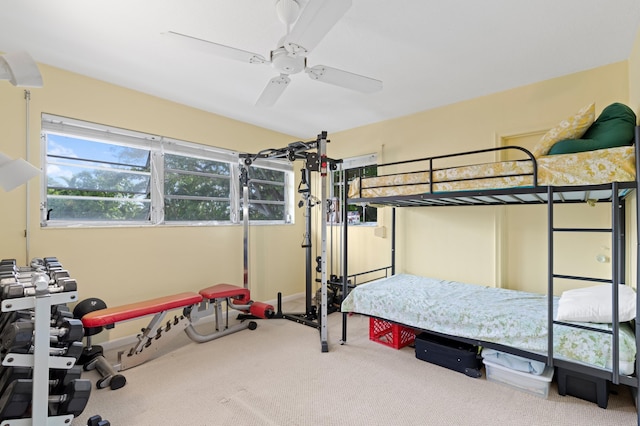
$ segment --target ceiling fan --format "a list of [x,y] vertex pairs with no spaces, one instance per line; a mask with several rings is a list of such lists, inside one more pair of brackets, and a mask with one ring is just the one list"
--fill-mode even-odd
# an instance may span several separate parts
[[292,80],[288,76],[304,71],[311,79],[366,93],[371,93],[382,89],[382,81],[323,65],[307,66],[307,56],[346,12],[351,6],[352,0],[309,0],[300,14],[300,0],[276,0],[276,11],[280,19],[287,27],[287,33],[279,43],[277,48],[271,51],[268,59],[258,54],[171,31],[164,34],[184,41],[219,56],[254,64],[269,64],[278,71],[279,75],[271,79],[256,102],[256,106],[268,107],[274,104]]

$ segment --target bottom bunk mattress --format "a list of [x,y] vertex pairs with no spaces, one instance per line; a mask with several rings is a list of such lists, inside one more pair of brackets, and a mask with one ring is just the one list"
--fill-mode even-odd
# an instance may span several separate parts
[[[378,280],[356,286],[342,302],[342,311],[377,317],[422,330],[426,330],[503,345],[539,354],[546,355],[548,338],[547,321],[547,296],[538,294],[434,279],[404,274],[399,274],[391,277]],[[573,361],[608,370],[612,368],[612,335],[555,324],[554,329],[554,357]],[[620,326],[620,374],[627,375],[633,374],[636,353],[634,331],[625,323]],[[611,331],[611,324],[587,323],[591,327]],[[557,311],[559,297],[554,297],[554,313]]]

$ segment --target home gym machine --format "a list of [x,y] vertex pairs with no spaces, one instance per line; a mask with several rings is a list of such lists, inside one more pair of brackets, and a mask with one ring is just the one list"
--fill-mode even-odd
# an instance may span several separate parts
[[[297,207],[305,207],[305,233],[302,246],[306,251],[306,275],[305,298],[306,311],[302,313],[283,313],[281,306],[281,293],[278,294],[277,312],[273,318],[282,318],[319,329],[320,335],[322,352],[328,352],[327,333],[327,251],[328,177],[328,170],[334,170],[341,161],[328,158],[326,154],[327,132],[323,131],[316,140],[307,142],[297,141],[279,149],[267,149],[254,154],[240,154],[240,181],[242,189],[244,234],[243,239],[244,250],[243,254],[245,287],[248,287],[249,275],[248,241],[249,219],[249,196],[251,180],[249,176],[249,170],[253,163],[262,160],[287,160],[291,162],[301,159],[304,163],[298,193],[303,197]],[[314,267],[313,262],[311,238],[311,210],[317,204],[321,204],[321,254],[318,258],[318,267]],[[318,316],[317,307],[312,303],[313,289],[313,280],[312,273],[314,269],[320,273],[320,311]],[[311,195],[311,171],[320,173],[321,193],[319,199]]]

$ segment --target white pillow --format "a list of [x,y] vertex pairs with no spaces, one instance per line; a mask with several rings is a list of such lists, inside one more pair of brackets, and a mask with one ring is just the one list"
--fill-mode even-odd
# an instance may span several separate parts
[[[557,320],[600,323],[612,323],[612,287],[608,284],[570,290],[563,292],[559,301]],[[619,322],[625,322],[634,319],[636,315],[636,293],[631,287],[624,285],[619,285],[618,295],[619,305]]]

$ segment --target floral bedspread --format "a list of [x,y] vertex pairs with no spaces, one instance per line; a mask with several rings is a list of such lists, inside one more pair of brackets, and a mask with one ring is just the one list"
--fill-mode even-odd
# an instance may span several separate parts
[[[621,147],[570,154],[544,156],[537,159],[538,167],[538,185],[545,186],[584,185],[617,182],[635,181],[635,151],[633,146]],[[467,190],[496,189],[527,186],[533,186],[533,177],[521,174],[532,173],[533,167],[531,161],[503,161],[437,170],[433,172],[433,192]],[[430,193],[429,172],[416,172],[368,178],[362,180],[356,179],[350,183],[349,198],[365,198]]]
[[[360,285],[353,289],[342,304],[342,312],[351,312],[377,317],[416,328],[505,345],[542,354],[547,354],[547,296],[538,294],[427,278],[404,274],[399,274],[391,277]],[[610,370],[612,363],[612,335],[555,324],[554,329],[554,356]],[[620,374],[633,374],[635,358],[635,340],[633,331],[625,323],[620,326]],[[593,328],[612,329],[609,324],[590,324]],[[554,313],[557,309],[558,298],[554,297]]]

